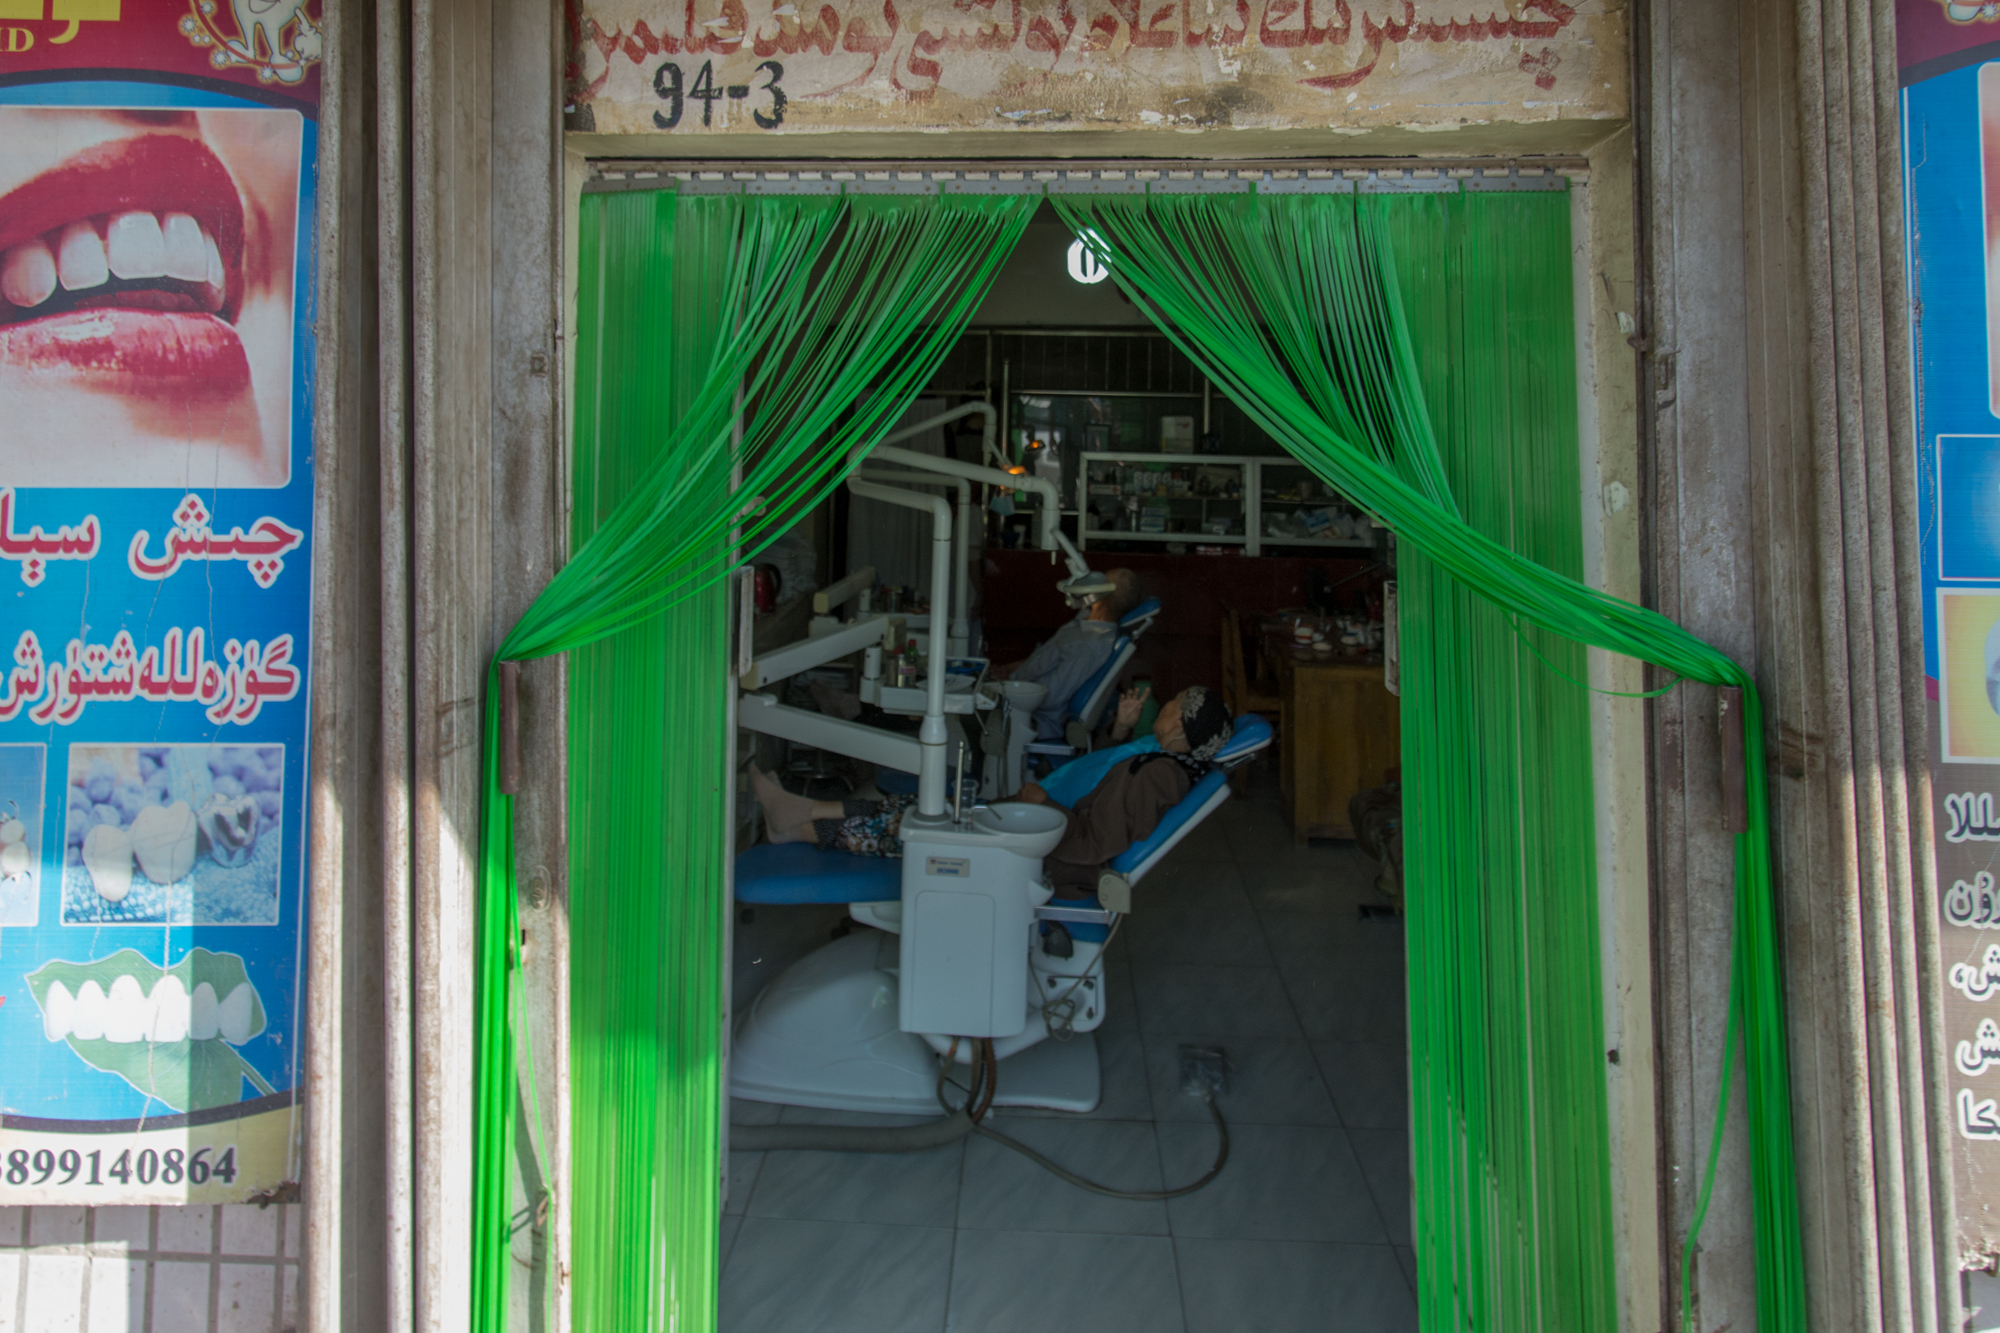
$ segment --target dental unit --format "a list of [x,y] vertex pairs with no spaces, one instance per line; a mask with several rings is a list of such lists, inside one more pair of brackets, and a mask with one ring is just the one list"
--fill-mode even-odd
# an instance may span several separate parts
[[[1084,599],[1111,590],[1059,533],[1056,488],[1046,481],[885,444],[858,453],[847,484],[852,494],[928,513],[932,516],[932,606],[925,623],[930,649],[922,691],[881,682],[877,649],[898,618],[869,611],[865,598],[874,571],[861,571],[817,595],[808,639],[759,655],[740,679],[739,726],[917,775],[917,805],[901,817],[901,860],[853,856],[803,843],[759,844],[735,858],[735,897],[742,905],[845,904],[852,920],[873,928],[838,937],[777,976],[742,1012],[734,1028],[729,1091],[736,1098],[830,1109],[936,1116],[948,1072],[968,1068],[985,1104],[1089,1112],[1101,1098],[1095,1031],[1105,1019],[1102,955],[1121,914],[1130,910],[1130,889],[1230,795],[1225,772],[1271,743],[1269,724],[1245,716],[1212,771],[1101,877],[1098,899],[1053,901],[1041,862],[1062,838],[1069,816],[1059,807],[993,800],[999,772],[980,784],[986,799],[962,809],[963,783],[946,800],[951,726],[977,710],[1003,706],[1028,727],[1042,687],[947,690],[948,661],[967,646],[965,547],[973,482],[1025,491],[1040,500],[1036,540],[1070,566],[1064,595]],[[922,714],[916,738],[787,706],[756,690],[857,651],[865,654],[863,694],[886,710]],[[882,1137],[793,1125],[731,1131],[744,1147],[846,1147],[875,1151],[926,1146],[948,1130],[933,1125]],[[1130,639],[1159,613],[1154,601],[1126,618],[1119,656],[1091,686],[1101,696],[1130,654]],[[909,435],[972,412],[984,412],[990,445],[994,409],[974,403],[899,434]],[[1012,744],[1005,762],[1007,790],[1018,790],[1020,754]],[[861,605],[846,624],[831,613],[856,598]],[[952,500],[904,488],[917,485],[955,490]]]

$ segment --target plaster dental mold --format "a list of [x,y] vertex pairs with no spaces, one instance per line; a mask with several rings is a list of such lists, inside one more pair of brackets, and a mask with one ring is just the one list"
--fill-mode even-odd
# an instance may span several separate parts
[[82,861],[98,894],[107,901],[115,903],[123,900],[131,890],[133,873],[133,847],[131,837],[115,824],[99,823],[89,828],[82,842]]
[[187,801],[177,801],[168,807],[149,805],[139,810],[130,825],[131,846],[140,868],[147,878],[158,884],[171,884],[187,876],[193,867],[197,848],[197,821]]
[[201,849],[219,865],[235,867],[247,864],[254,853],[261,817],[261,811],[256,797],[248,794],[232,797],[217,792],[203,807],[198,821]]
[[246,1079],[259,1096],[275,1090],[237,1050],[263,1034],[268,1017],[240,956],[195,948],[170,968],[163,968],[132,948],[89,962],[50,961],[27,978],[29,990],[40,1007],[45,1038],[66,1043],[90,1066],[121,1076],[142,1092],[182,1112],[240,1102]]

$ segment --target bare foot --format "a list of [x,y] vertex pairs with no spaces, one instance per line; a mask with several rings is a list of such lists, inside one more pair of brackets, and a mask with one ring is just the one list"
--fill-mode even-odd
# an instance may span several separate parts
[[750,771],[752,787],[764,812],[768,841],[775,843],[813,841],[812,821],[816,803],[804,796],[789,793],[773,778],[753,766]]

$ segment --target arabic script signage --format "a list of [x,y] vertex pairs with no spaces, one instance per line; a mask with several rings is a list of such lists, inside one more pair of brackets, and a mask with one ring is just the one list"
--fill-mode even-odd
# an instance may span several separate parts
[[1904,0],[1899,6],[1898,52],[1905,84],[1902,105],[1917,383],[1916,469],[1924,511],[1922,551],[1935,834],[1945,1026],[1960,1258],[1967,1266],[1985,1266],[2000,1253],[2000,932],[2000,532],[2000,248],[2000,9],[1932,0]]
[[310,0],[17,0],[0,17],[0,1069],[0,1205],[225,1202],[254,1199],[296,1179],[312,514],[312,231],[320,36]]
[[1531,0],[1473,6],[1457,0],[1350,3],[1346,0],[803,0],[569,0],[570,52],[565,98],[598,132],[700,134],[907,128],[1365,128],[1385,125],[1439,129],[1494,122],[1616,117],[1624,115],[1624,34],[1618,6]]

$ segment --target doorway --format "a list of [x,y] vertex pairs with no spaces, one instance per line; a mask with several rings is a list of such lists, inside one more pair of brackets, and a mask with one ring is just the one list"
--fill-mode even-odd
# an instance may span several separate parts
[[[1288,802],[1280,763],[1244,774],[1242,792],[1181,843],[1177,858],[1136,890],[1129,933],[1107,951],[1103,1102],[1087,1115],[1016,1114],[1021,1137],[1041,1136],[1097,1179],[1127,1171],[1135,1189],[1180,1183],[1214,1132],[1174,1102],[1175,1058],[1188,1037],[1229,1049],[1240,1136],[1229,1166],[1205,1192],[1151,1207],[1064,1194],[1027,1162],[984,1162],[983,1143],[906,1159],[789,1156],[731,1162],[714,1243],[721,1263],[723,1327],[798,1327],[765,1298],[792,1285],[818,1309],[854,1308],[857,1327],[1006,1326],[1007,1302],[1059,1300],[1055,1274],[1077,1273],[1076,1301],[1107,1303],[1077,1328],[1148,1312],[1134,1327],[1226,1327],[1257,1294],[1279,1328],[1286,1312],[1378,1299],[1364,1327],[1415,1326],[1415,1291],[1478,1283],[1527,1316],[1553,1299],[1540,1258],[1474,1244],[1499,1215],[1570,1245],[1557,1266],[1585,1276],[1582,1304],[1609,1260],[1601,1197],[1550,1198],[1536,1186],[1606,1177],[1601,1087],[1592,1142],[1587,1090],[1579,1122],[1535,1102],[1542,1080],[1577,1076],[1565,1046],[1597,1049],[1594,1032],[1549,1028],[1551,990],[1572,1006],[1596,987],[1592,866],[1558,863],[1575,838],[1550,838],[1575,803],[1543,811],[1533,784],[1485,782],[1444,811],[1477,826],[1478,866],[1438,882],[1492,887],[1431,917],[1410,974],[1402,966],[1404,924],[1373,884],[1382,872],[1349,844],[1315,845]],[[1469,204],[1455,182],[1421,235],[1435,264],[1408,293],[1425,365],[1450,368],[1427,381],[1453,481],[1471,482],[1467,511],[1560,568],[1574,547],[1575,413],[1568,308],[1467,254],[1505,237],[1569,281],[1563,237],[1537,251],[1520,215]],[[1252,454],[1190,453],[1187,463],[1118,458],[1115,411],[1058,440],[1054,404],[1016,403],[1008,356],[982,391],[1006,402],[1008,444],[1071,451],[1077,535],[1094,564],[1163,547],[1292,547],[1339,519],[1342,499],[1272,484],[1274,526],[1267,534]],[[1399,559],[1434,611],[1487,651],[1478,661],[1430,661],[1423,759],[1436,762],[1439,735],[1470,735],[1491,756],[1536,755],[1518,771],[1555,772],[1588,796],[1588,724],[1535,663],[1582,673],[1554,644],[1521,644],[1474,599]],[[1239,533],[1205,509],[1190,530],[1172,503],[1128,509],[1134,526],[1103,528],[1092,551],[1089,488],[1099,465],[1153,473],[1224,468],[1241,459]],[[798,909],[759,909],[734,940],[737,1004],[788,950],[818,942],[839,925]],[[1410,1076],[1404,994],[1431,1036],[1484,1034],[1498,1058],[1488,1065],[1462,1049]],[[1430,1284],[1410,1243],[1411,1142],[1428,1136],[1415,1156],[1429,1165]],[[814,543],[815,577],[837,576],[831,520]],[[802,1282],[799,1256],[831,1256],[832,1288]],[[1225,416],[1207,384],[1198,451]],[[741,1118],[853,1114],[762,1107],[731,1108]],[[1165,654],[1154,669],[1163,688],[1195,670]],[[1129,1298],[1105,1287],[1107,1271],[1145,1275]],[[1251,623],[1289,608],[1282,602],[1233,608]],[[1202,553],[1212,562],[1297,558],[1259,554]],[[987,639],[1007,630],[989,593]],[[972,365],[967,336],[947,364]],[[1092,383],[1078,397],[1133,392]],[[1196,414],[1148,411],[1141,422]]]

